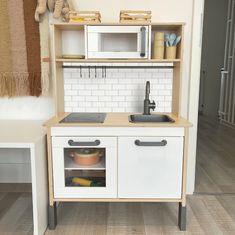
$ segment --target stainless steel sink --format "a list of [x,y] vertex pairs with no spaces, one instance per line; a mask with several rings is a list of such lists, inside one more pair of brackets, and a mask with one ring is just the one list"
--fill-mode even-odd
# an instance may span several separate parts
[[129,122],[138,123],[142,122],[144,123],[148,122],[153,123],[173,123],[175,122],[172,118],[167,115],[161,114],[156,114],[146,115],[140,114],[136,114],[134,115],[130,115],[129,118]]

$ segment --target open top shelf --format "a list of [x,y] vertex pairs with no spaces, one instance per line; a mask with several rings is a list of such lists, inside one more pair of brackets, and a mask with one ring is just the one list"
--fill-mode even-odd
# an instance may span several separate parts
[[75,30],[80,28],[80,29],[84,28],[84,25],[104,26],[118,26],[116,25],[125,26],[138,25],[143,26],[141,25],[146,26],[150,25],[153,27],[157,27],[161,29],[173,30],[177,30],[180,26],[181,27],[185,25],[185,23],[181,22],[154,22],[149,24],[147,23],[134,23],[136,22],[130,23],[116,23],[114,22],[94,23],[90,22],[92,23],[59,23],[53,24],[55,27],[61,30]]

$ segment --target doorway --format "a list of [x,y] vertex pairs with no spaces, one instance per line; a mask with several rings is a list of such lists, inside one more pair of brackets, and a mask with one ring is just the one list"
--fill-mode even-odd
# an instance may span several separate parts
[[235,114],[235,58],[235,0],[205,0],[204,13],[204,19],[201,68],[200,89],[199,107],[198,128],[197,160],[196,164],[196,177],[195,192],[206,194],[226,194],[235,193]]

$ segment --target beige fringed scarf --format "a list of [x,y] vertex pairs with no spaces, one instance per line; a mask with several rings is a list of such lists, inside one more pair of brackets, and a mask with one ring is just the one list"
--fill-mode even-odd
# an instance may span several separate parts
[[[39,24],[34,21],[34,13],[37,2],[36,0],[1,0],[0,3],[0,96],[6,96],[10,97],[17,96],[39,96],[43,93],[47,92],[49,88],[49,62],[41,62],[41,53],[44,57],[48,57],[49,53],[48,44],[48,19],[44,19],[40,28],[43,32],[40,38],[44,40],[40,41]],[[41,52],[42,46],[44,49],[42,53]],[[43,85],[45,88],[41,89]]]

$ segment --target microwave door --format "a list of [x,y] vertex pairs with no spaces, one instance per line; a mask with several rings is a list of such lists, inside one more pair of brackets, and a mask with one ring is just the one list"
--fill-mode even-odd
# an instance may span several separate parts
[[140,26],[89,26],[94,28],[88,29],[88,58],[98,58],[117,59],[115,58],[122,59],[128,59],[147,58],[148,50],[147,42],[148,32],[148,27]]

